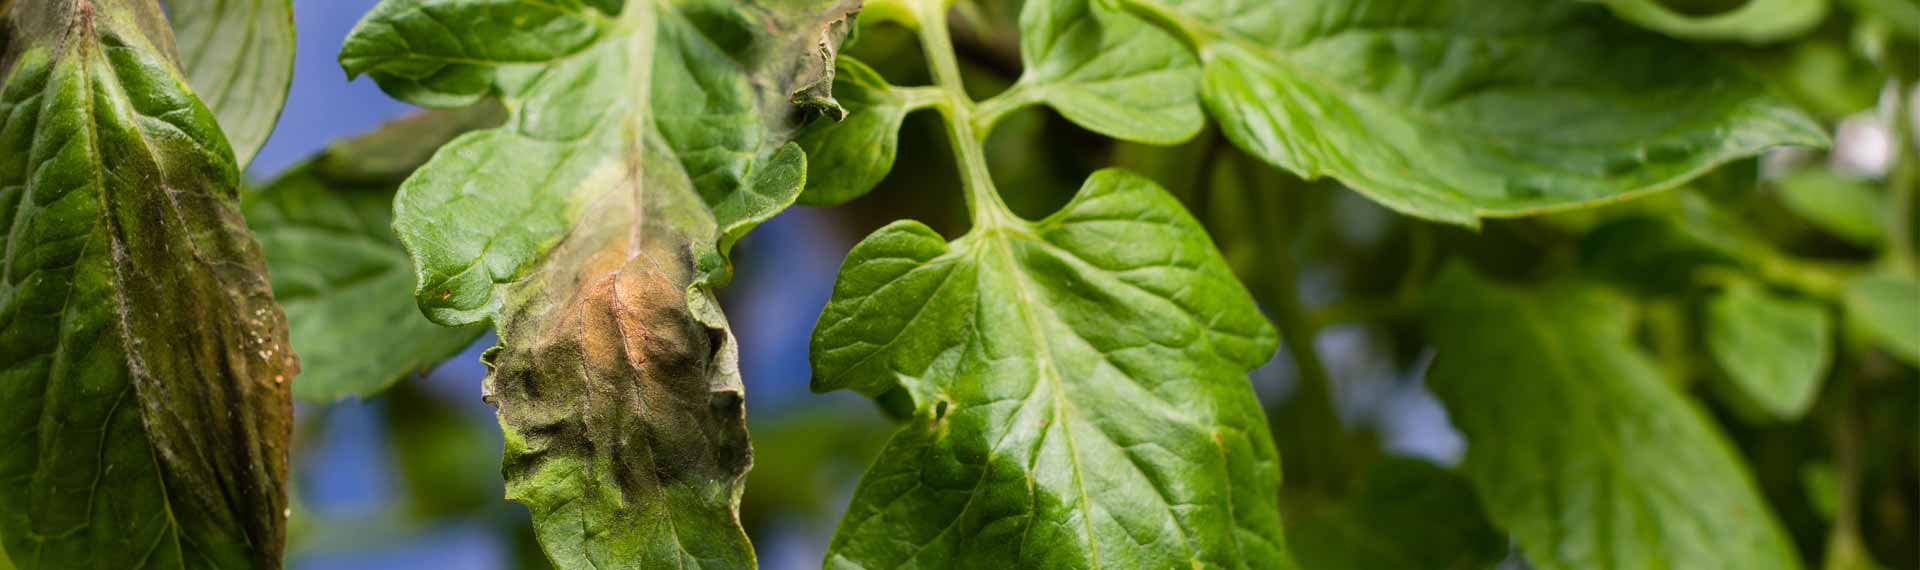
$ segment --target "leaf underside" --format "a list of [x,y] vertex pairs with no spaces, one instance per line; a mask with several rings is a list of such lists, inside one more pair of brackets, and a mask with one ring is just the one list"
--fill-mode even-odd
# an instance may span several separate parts
[[164,0],[175,34],[176,46],[190,85],[217,118],[233,150],[236,163],[243,171],[262,147],[275,126],[286,101],[292,81],[295,49],[292,0]]
[[22,568],[279,568],[285,522],[286,451],[292,414],[287,388],[298,366],[286,345],[286,324],[272,298],[261,254],[237,208],[239,175],[214,117],[196,98],[164,47],[171,41],[156,3],[136,0],[17,0],[5,16],[4,88],[0,88],[0,249],[0,431],[11,439],[0,447],[0,530],[13,563]]

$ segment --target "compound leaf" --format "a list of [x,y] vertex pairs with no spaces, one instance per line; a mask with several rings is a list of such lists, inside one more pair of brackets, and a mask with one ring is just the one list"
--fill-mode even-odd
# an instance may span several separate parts
[[0,435],[0,530],[13,563],[24,569],[111,568],[280,568],[285,526],[287,451],[292,411],[287,389],[298,365],[286,344],[286,322],[273,300],[262,256],[238,209],[239,172],[214,116],[195,96],[165,49],[171,40],[158,4],[148,0],[17,0],[3,5],[4,87],[0,87],[0,275]]
[[1780,145],[1824,145],[1828,140],[1815,122],[1782,100],[1766,95],[1760,84],[1702,49],[1632,29],[1607,17],[1600,7],[1574,0],[1393,0],[1384,2],[1228,0],[1115,0],[1187,36],[1204,61],[1203,101],[1230,140],[1253,155],[1307,178],[1331,176],[1382,204],[1412,216],[1470,226],[1487,216],[1517,216],[1615,201],[1645,192],[1672,188],[1719,165]]
[[951,243],[918,222],[897,222],[869,236],[851,251],[813,338],[814,390],[852,389],[873,397],[906,397],[915,416],[894,435],[862,481],[828,551],[829,568],[1291,568],[1277,510],[1278,457],[1246,374],[1270,358],[1278,338],[1199,226],[1171,196],[1143,177],[1115,170],[1096,172],[1069,205],[1037,223],[1012,218],[981,226]]
[[504,127],[464,134],[403,183],[395,204],[395,229],[418,266],[417,302],[430,318],[445,325],[493,322],[502,344],[488,354],[487,399],[497,407],[506,439],[508,495],[528,506],[545,553],[561,568],[752,568],[755,559],[737,515],[741,481],[751,463],[735,344],[710,290],[728,279],[726,253],[739,236],[793,202],[804,186],[805,156],[791,139],[809,112],[839,112],[828,93],[834,55],[857,7],[837,0],[635,2],[608,0],[509,2],[498,0],[385,0],[356,27],[340,57],[349,73],[369,73],[391,94],[420,104],[446,105],[497,96],[510,111]]
[[897,153],[899,130],[907,114],[932,104],[934,99],[923,91],[897,89],[890,85],[873,69],[850,57],[842,56],[837,61],[838,70],[833,85],[833,95],[848,112],[841,121],[817,121],[807,126],[797,140],[808,156],[809,170],[806,187],[798,202],[814,206],[829,206],[841,204],[863,195],[879,184],[891,170]]
[[269,137],[285,104],[292,80],[295,46],[292,0],[165,0],[173,27],[178,51],[190,85],[218,119],[234,151],[237,165],[244,170]]
[[1171,146],[1194,137],[1205,122],[1198,101],[1199,64],[1179,40],[1130,14],[1108,7],[1097,0],[1034,0],[1025,3],[1020,16],[1022,58],[1026,69],[1014,90],[1023,96],[1049,105],[1067,119],[1089,130],[1118,139]]
[[243,199],[243,209],[266,254],[276,295],[289,318],[292,345],[307,369],[292,389],[296,398],[322,402],[349,397],[370,397],[409,375],[431,367],[460,352],[486,330],[484,325],[444,328],[422,317],[412,295],[415,276],[412,261],[391,228],[393,198],[401,183],[441,145],[465,132],[498,124],[503,113],[496,105],[480,105],[468,109],[430,112],[386,125],[379,130],[335,145]]
[[1632,344],[1632,305],[1603,289],[1572,281],[1555,282],[1535,289],[1519,289],[1487,281],[1456,265],[1436,282],[1426,318],[1438,355],[1426,378],[1469,443],[1463,466],[1493,521],[1509,533],[1533,565],[1542,569],[1691,568],[1797,569],[1798,556],[1734,451],[1701,410],[1667,381],[1655,364]]
[[1779,296],[1752,285],[1742,283],[1716,294],[1706,307],[1706,343],[1715,361],[1744,396],[1776,419],[1796,420],[1808,410],[1832,361],[1833,346],[1831,318],[1826,309],[1817,303]]

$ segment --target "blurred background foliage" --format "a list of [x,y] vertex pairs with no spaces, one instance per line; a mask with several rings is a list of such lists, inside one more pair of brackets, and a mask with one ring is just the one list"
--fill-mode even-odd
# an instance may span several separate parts
[[[1305,567],[1526,567],[1501,535],[1488,526],[1464,481],[1444,468],[1459,461],[1465,444],[1421,379],[1434,352],[1412,307],[1440,265],[1462,259],[1489,275],[1534,282],[1571,275],[1610,283],[1633,295],[1639,341],[1729,434],[1810,566],[1920,568],[1920,353],[1920,287],[1913,279],[1920,110],[1913,84],[1920,58],[1920,5],[1908,0],[1842,0],[1783,39],[1706,41],[1832,126],[1832,152],[1781,151],[1725,167],[1679,189],[1590,210],[1490,222],[1476,232],[1395,215],[1331,181],[1303,181],[1246,157],[1212,130],[1174,148],[1121,143],[1081,130],[1044,108],[1028,109],[1002,123],[987,144],[993,174],[1013,210],[1035,218],[1064,205],[1090,172],[1114,164],[1149,175],[1174,192],[1205,223],[1235,269],[1287,334],[1287,349],[1253,375],[1286,462],[1283,504],[1292,544]],[[892,428],[880,410],[855,395],[808,393],[807,343],[840,261],[855,240],[895,219],[916,218],[951,237],[964,232],[967,216],[942,127],[931,113],[907,118],[896,167],[875,192],[836,209],[795,208],[756,232],[737,247],[738,278],[722,299],[740,338],[756,457],[742,513],[766,569],[816,568],[854,483]],[[501,500],[500,431],[480,397],[479,349],[495,342],[489,334],[460,356],[371,400],[299,407],[295,523],[289,556],[292,568],[544,568],[523,507]],[[365,81],[348,84],[333,60],[342,37],[373,0],[297,1],[300,49],[293,95],[277,132],[252,169],[256,181],[271,177],[334,140],[412,112]],[[1749,312],[1734,291],[1838,316],[1824,379],[1803,403],[1755,398],[1728,373],[1741,359],[1716,357],[1713,311]],[[955,5],[954,34],[969,85],[981,99],[1007,87],[1021,72],[1015,27],[1021,0],[962,0]],[[894,23],[865,24],[847,51],[899,86],[929,82],[916,39]],[[1337,545],[1359,539],[1446,546],[1456,561],[1382,549],[1363,561]],[[1712,15],[1763,0],[1666,0],[1679,13]],[[1450,524],[1404,524],[1439,512]]]

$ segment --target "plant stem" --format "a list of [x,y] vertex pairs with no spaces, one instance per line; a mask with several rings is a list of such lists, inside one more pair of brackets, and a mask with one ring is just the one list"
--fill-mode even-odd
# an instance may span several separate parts
[[1005,206],[993,184],[982,145],[986,134],[984,130],[976,130],[974,122],[974,103],[966,93],[948,27],[945,0],[913,0],[912,7],[920,24],[919,36],[937,87],[945,94],[945,100],[935,105],[941,112],[947,124],[949,143],[959,164],[960,175],[966,191],[966,200],[975,228],[1003,226],[1012,221],[1011,211]]
[[1829,432],[1834,451],[1834,462],[1837,478],[1837,500],[1833,525],[1829,532],[1823,568],[1827,570],[1857,570],[1871,567],[1871,561],[1859,533],[1859,508],[1861,477],[1860,441],[1861,435],[1853,404],[1853,386],[1851,374],[1836,378],[1840,383],[1833,392],[1835,403],[1830,419]]
[[1920,211],[1916,211],[1916,186],[1920,186],[1920,155],[1920,149],[1916,149],[1912,100],[1916,83],[1896,81],[1894,115],[1890,120],[1894,136],[1894,165],[1889,177],[1890,220],[1886,227],[1889,252],[1893,259],[1893,268],[1909,277],[1920,277],[1920,270],[1913,241],[1914,218]]

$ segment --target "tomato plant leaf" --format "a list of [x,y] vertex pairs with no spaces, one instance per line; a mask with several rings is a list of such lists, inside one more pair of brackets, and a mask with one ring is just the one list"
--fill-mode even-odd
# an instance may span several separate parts
[[1825,168],[1815,168],[1797,172],[1779,180],[1777,186],[1783,205],[1800,217],[1827,232],[1858,245],[1871,247],[1880,243],[1885,237],[1883,205],[1885,201],[1868,181],[1849,178]]
[[1661,0],[1588,0],[1604,3],[1619,17],[1647,28],[1678,38],[1711,41],[1740,41],[1759,44],[1789,39],[1808,32],[1823,21],[1830,7],[1828,0],[1748,0],[1729,10],[1703,15],[1688,14],[1674,9]]
[[808,157],[809,169],[806,188],[798,200],[803,204],[817,206],[838,205],[863,195],[879,184],[891,170],[897,153],[899,130],[907,114],[934,103],[926,91],[894,88],[874,70],[854,58],[843,56],[838,59],[838,69],[833,86],[833,94],[847,112],[845,119],[838,121],[816,121],[806,127],[797,140]]
[[1814,121],[1705,50],[1634,30],[1611,20],[1597,7],[1572,0],[1396,0],[1385,2],[1222,0],[1115,0],[1187,37],[1204,62],[1203,101],[1230,140],[1257,157],[1307,178],[1331,176],[1382,204],[1410,216],[1467,225],[1487,216],[1515,216],[1606,203],[1650,191],[1668,189],[1721,164],[1779,145],[1825,145],[1828,139]]
[[1199,226],[1170,194],[1138,175],[1110,169],[1095,173],[1068,206],[1037,223],[1009,218],[981,226],[951,243],[919,222],[899,221],[871,235],[851,251],[813,337],[814,390],[852,389],[873,397],[905,396],[916,416],[896,433],[860,484],[827,554],[830,568],[965,567],[1290,568],[1277,510],[1278,459],[1246,374],[1267,360],[1277,346],[1277,336]]
[[4,87],[0,87],[0,221],[0,385],[0,503],[0,531],[16,564],[23,568],[279,568],[285,530],[287,455],[291,416],[289,383],[298,366],[286,344],[286,324],[272,297],[262,256],[238,209],[239,174],[221,129],[168,56],[169,33],[158,5],[150,0],[17,0],[4,7]]
[[1507,556],[1506,538],[1489,524],[1468,482],[1458,474],[1418,459],[1391,458],[1369,468],[1354,494],[1328,512],[1305,518],[1289,518],[1287,538],[1303,568],[1354,570],[1424,568],[1463,570],[1491,568]]
[[1751,284],[1740,284],[1714,295],[1706,307],[1706,343],[1715,361],[1744,396],[1774,418],[1792,420],[1804,415],[1811,405],[1832,362],[1833,345],[1831,316],[1820,304],[1776,295]]
[[196,94],[216,116],[236,156],[236,163],[243,171],[271,134],[285,103],[292,81],[295,46],[292,0],[165,0],[173,27],[181,63]]
[[1844,292],[1843,299],[1848,319],[1865,332],[1877,344],[1885,348],[1890,354],[1911,364],[1920,365],[1920,282],[1890,271],[1881,271],[1855,279]]
[[291,341],[306,370],[292,388],[295,398],[320,402],[375,395],[395,382],[456,355],[485,331],[484,324],[445,329],[422,317],[412,295],[415,279],[412,261],[391,228],[393,198],[402,181],[431,157],[432,151],[464,132],[499,124],[502,112],[497,105],[483,104],[467,109],[430,112],[386,125],[377,131],[332,145],[321,154],[244,197],[242,209],[264,248],[276,294],[291,323]]
[[1798,568],[1798,557],[1737,455],[1700,409],[1668,382],[1652,360],[1635,348],[1632,333],[1633,306],[1617,295],[1591,285],[1565,280],[1526,290],[1486,281],[1457,265],[1445,271],[1432,288],[1426,321],[1439,353],[1426,378],[1469,443],[1463,467],[1494,522],[1509,533],[1534,566],[1544,569],[1678,567]]
[[1195,136],[1205,123],[1198,103],[1199,63],[1175,38],[1132,15],[1108,7],[1095,0],[1033,0],[1025,3],[1020,16],[1022,58],[1026,69],[1013,92],[1023,98],[1046,103],[1069,120],[1089,130],[1118,139],[1161,145],[1177,144]]
[[492,95],[510,110],[504,127],[466,134],[450,144],[403,184],[395,203],[395,229],[418,265],[417,301],[430,318],[447,326],[492,321],[502,344],[488,354],[487,400],[496,406],[506,438],[505,467],[509,496],[529,506],[542,547],[559,568],[752,567],[755,559],[737,515],[742,479],[751,462],[735,343],[710,289],[728,280],[726,253],[739,236],[793,202],[804,185],[806,158],[792,138],[809,112],[837,113],[829,94],[833,58],[857,6],[836,0],[650,3],[607,1],[388,0],[369,13],[345,44],[340,60],[350,73],[369,73],[393,95],[424,104],[459,104]]

